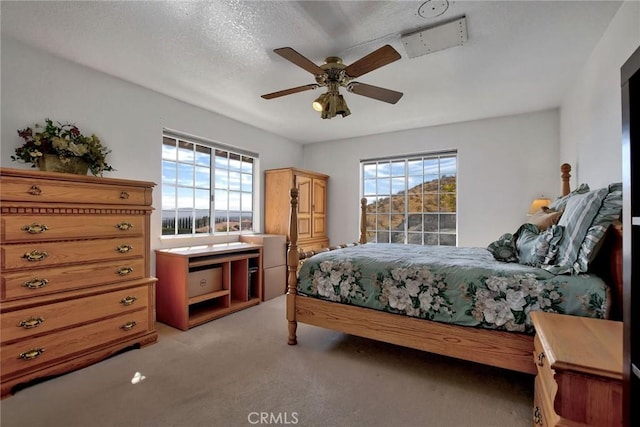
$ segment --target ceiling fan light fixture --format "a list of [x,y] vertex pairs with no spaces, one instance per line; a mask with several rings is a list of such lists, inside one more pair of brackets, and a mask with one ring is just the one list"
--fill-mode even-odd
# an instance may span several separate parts
[[327,93],[323,93],[317,98],[313,101],[312,106],[314,110],[318,112],[322,112],[324,109],[327,103],[326,99],[328,95]]
[[343,97],[343,96],[338,94],[335,98],[336,108],[336,114],[340,114],[343,118],[351,114],[351,113]]
[[338,91],[333,91],[325,94],[325,103],[321,115],[321,119],[330,119],[340,114],[343,118],[351,114],[351,113],[342,95],[340,95]]

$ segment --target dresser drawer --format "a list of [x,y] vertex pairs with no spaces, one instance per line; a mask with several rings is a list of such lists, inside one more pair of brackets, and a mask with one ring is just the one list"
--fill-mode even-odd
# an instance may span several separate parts
[[81,355],[86,351],[103,345],[143,334],[149,330],[149,314],[147,310],[125,313],[119,316],[41,336],[35,337],[0,347],[0,360],[2,364],[3,379],[20,374],[24,371],[32,371],[58,362],[62,359]]
[[538,383],[540,380],[536,377],[534,384],[534,401],[532,417],[533,417],[533,426],[535,427],[539,426],[542,427],[550,427],[545,418],[545,409],[543,405],[543,391],[541,387]]
[[544,382],[545,389],[549,391],[551,400],[555,397],[557,390],[557,384],[554,378],[554,372],[551,368],[550,365],[538,336],[534,336],[534,362],[536,366],[540,380]]
[[118,282],[125,280],[133,280],[146,277],[145,266],[145,260],[141,256],[139,258],[96,263],[20,271],[4,273],[1,279],[1,299],[4,301],[22,298],[35,297],[65,291]]
[[14,242],[25,242],[55,240],[64,240],[108,237],[143,236],[145,219],[143,215],[3,215],[1,219],[2,227],[2,241],[7,243]]
[[109,204],[126,205],[151,205],[151,189],[140,187],[121,185],[106,185],[97,183],[48,180],[43,180],[30,178],[2,176],[2,201],[30,202],[39,203]]
[[102,294],[79,298],[3,313],[0,320],[3,343],[9,343],[15,340],[28,338],[32,336],[49,332],[79,324],[95,321],[110,316],[136,310],[145,310],[149,304],[149,286],[138,286],[133,288],[119,290]]
[[533,423],[534,427],[540,426],[547,427],[556,426],[560,420],[560,419],[554,411],[553,406],[552,399],[549,395],[549,390],[546,388],[544,383],[538,375],[535,379],[533,417]]
[[43,242],[7,245],[3,245],[1,249],[3,273],[9,270],[28,269],[95,261],[125,259],[144,257],[146,253],[145,241],[143,237],[126,237],[124,238],[53,242]]

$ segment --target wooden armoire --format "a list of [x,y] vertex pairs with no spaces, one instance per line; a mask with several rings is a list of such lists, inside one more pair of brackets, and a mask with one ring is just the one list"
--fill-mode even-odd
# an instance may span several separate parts
[[328,176],[320,173],[293,168],[265,170],[265,233],[270,234],[286,235],[288,240],[290,205],[290,190],[295,187],[299,192],[298,219],[298,247],[305,251],[321,249],[329,246],[329,240],[327,236],[327,219],[326,208]]

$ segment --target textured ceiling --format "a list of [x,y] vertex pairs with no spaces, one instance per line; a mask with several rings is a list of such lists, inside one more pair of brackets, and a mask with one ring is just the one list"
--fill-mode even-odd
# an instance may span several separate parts
[[[622,2],[616,1],[452,1],[329,1],[218,1],[207,2],[177,1],[0,2],[2,37],[8,36],[74,61],[295,141],[309,143],[490,117],[556,107]],[[271,100],[262,99],[259,95],[315,82],[312,75],[272,52],[274,48],[289,46],[319,65],[328,56],[340,56],[347,65],[385,44],[391,44],[402,55],[402,59],[358,78],[361,82],[403,92],[404,96],[395,106],[346,92],[345,97],[352,115],[323,121],[310,105],[323,89],[303,92]],[[467,20],[468,41],[465,45],[409,59],[400,40],[400,35],[465,15]],[[424,18],[419,11],[445,10],[441,16]]]

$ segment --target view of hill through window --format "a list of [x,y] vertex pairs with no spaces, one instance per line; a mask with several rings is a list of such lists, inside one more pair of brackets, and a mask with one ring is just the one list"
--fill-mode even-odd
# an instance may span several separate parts
[[424,244],[425,245],[456,245],[457,235],[456,219],[457,191],[457,153],[450,152],[438,155],[426,155],[419,157],[388,159],[362,162],[362,172],[363,194],[367,200],[366,217],[367,240],[371,242]]

